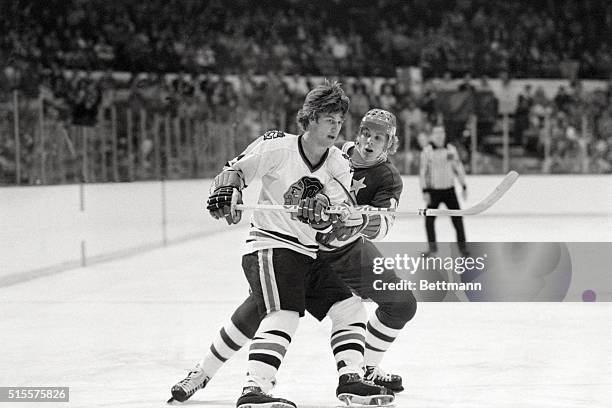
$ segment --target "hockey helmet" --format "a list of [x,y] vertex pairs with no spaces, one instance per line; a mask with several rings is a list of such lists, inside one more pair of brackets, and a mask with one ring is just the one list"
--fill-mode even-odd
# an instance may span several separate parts
[[387,110],[379,109],[370,109],[363,117],[360,124],[360,134],[364,126],[372,130],[379,130],[388,135],[388,139],[387,150],[392,154],[397,150],[398,138],[396,134],[397,122],[395,115]]

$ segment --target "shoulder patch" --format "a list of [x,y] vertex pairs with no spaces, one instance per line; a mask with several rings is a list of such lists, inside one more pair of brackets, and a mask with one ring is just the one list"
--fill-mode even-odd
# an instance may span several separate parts
[[267,131],[263,136],[263,140],[269,140],[273,139],[282,138],[285,136],[285,133],[281,131],[277,130],[269,130],[271,131]]
[[349,155],[337,146],[334,146],[330,148],[330,154],[334,153],[334,158],[336,155],[344,159],[337,162],[341,162],[345,160],[348,162],[350,171],[354,173],[354,169],[352,161]]
[[349,150],[356,145],[355,144],[355,143],[351,141],[347,141],[342,144],[341,149],[344,153],[348,154]]
[[355,169],[352,161],[347,153],[342,153],[342,157],[347,160],[349,164],[349,168],[351,173],[354,173]]

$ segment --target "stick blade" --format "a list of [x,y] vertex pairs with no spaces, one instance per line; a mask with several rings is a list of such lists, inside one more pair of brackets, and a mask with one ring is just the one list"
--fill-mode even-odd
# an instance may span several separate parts
[[487,197],[477,204],[464,210],[463,211],[463,215],[475,215],[481,213],[489,208],[494,204],[511,188],[518,178],[519,174],[515,171],[510,171],[499,184]]

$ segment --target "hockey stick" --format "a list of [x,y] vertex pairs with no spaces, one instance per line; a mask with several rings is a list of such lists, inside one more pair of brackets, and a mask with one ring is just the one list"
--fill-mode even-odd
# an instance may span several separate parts
[[[356,206],[352,207],[352,212],[362,214],[393,214],[399,216],[466,216],[480,214],[489,208],[501,198],[511,187],[517,179],[519,175],[516,171],[510,171],[493,191],[481,201],[469,208],[456,210],[442,209],[421,209],[405,211],[401,211],[394,208],[381,208],[366,206]],[[272,205],[260,204],[252,205],[238,204],[235,209],[240,210],[271,211],[296,212],[300,209],[298,205]],[[346,213],[347,209],[343,206],[334,205],[329,207],[326,212],[329,214],[337,214]]]

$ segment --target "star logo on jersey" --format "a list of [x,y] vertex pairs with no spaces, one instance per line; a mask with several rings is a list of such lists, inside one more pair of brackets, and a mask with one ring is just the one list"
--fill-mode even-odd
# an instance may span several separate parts
[[360,179],[353,179],[351,187],[351,192],[354,193],[355,197],[356,197],[360,190],[368,186],[364,183],[365,177],[364,177]]

